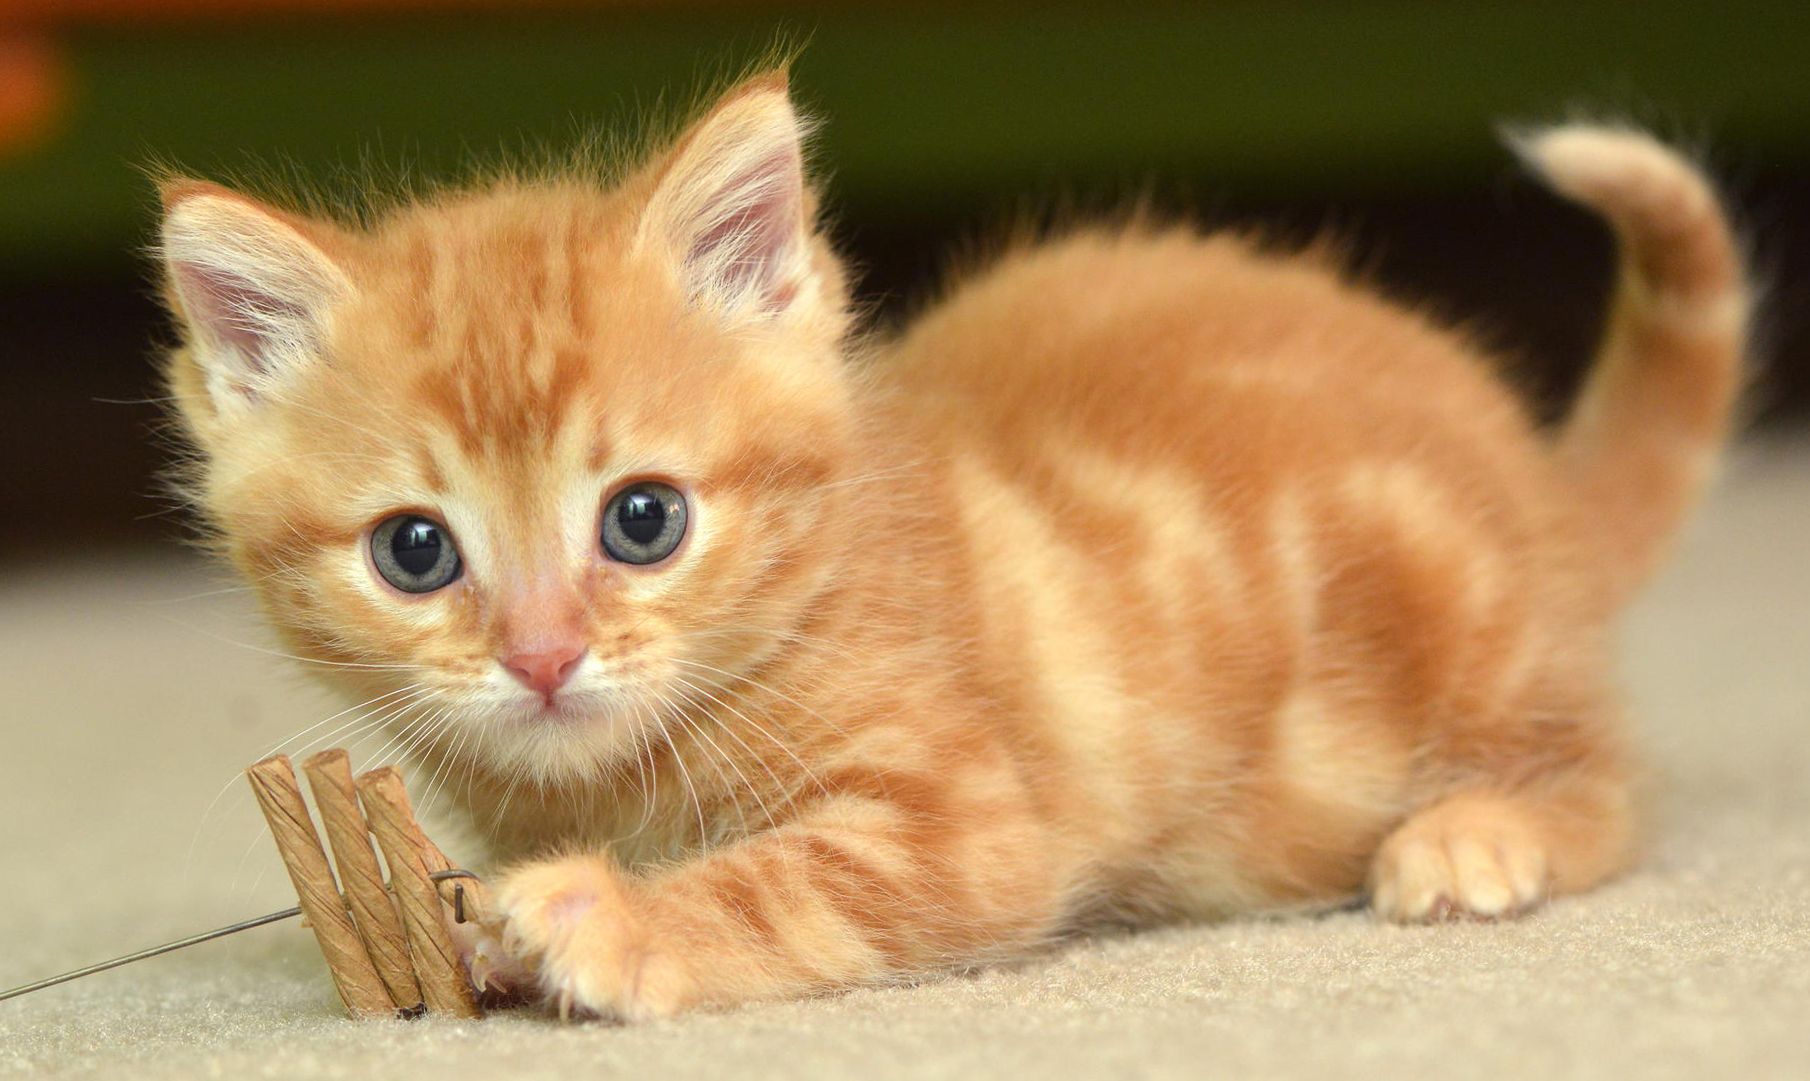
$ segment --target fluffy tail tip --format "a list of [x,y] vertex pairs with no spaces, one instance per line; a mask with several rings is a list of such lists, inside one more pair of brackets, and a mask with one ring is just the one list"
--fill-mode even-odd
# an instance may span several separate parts
[[1688,156],[1646,132],[1631,127],[1596,123],[1568,123],[1543,127],[1504,128],[1503,137],[1510,148],[1557,193],[1602,213],[1616,228],[1634,258],[1637,274],[1646,287],[1681,300],[1707,301],[1737,295],[1742,287],[1742,268],[1731,230],[1711,181]]
[[[1714,206],[1713,192],[1699,170],[1678,151],[1648,133],[1631,127],[1590,123],[1569,123],[1551,126],[1504,128],[1504,140],[1517,156],[1561,194],[1606,211],[1641,209],[1628,204],[1644,192],[1663,191],[1677,198],[1682,188],[1694,197],[1698,214]],[[1672,215],[1687,209],[1676,205],[1666,208]]]

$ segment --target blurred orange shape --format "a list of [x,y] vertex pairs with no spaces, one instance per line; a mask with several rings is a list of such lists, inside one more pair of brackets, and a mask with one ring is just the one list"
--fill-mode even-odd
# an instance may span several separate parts
[[44,36],[0,32],[0,157],[19,152],[48,135],[65,89],[64,73],[52,43]]

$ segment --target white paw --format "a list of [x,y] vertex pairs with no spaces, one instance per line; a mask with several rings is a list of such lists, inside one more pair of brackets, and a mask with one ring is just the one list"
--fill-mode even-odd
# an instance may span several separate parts
[[1540,903],[1548,891],[1546,850],[1531,827],[1506,804],[1481,799],[1448,801],[1415,815],[1383,843],[1370,872],[1372,908],[1381,917],[1401,922],[1420,922],[1463,917],[1492,918],[1514,915]]
[[531,865],[508,876],[497,895],[501,919],[501,945],[513,965],[532,974],[532,983],[561,1017],[596,1016],[628,1021],[642,1021],[672,1016],[689,1006],[695,997],[684,969],[669,952],[656,947],[631,905],[629,892],[615,868],[601,858],[582,857],[559,859]]

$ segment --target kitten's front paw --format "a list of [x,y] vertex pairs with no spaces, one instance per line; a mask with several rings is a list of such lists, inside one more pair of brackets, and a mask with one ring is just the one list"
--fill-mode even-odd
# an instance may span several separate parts
[[631,887],[606,857],[569,857],[529,865],[508,876],[496,898],[502,921],[502,944],[509,955],[534,973],[534,981],[546,999],[564,1018],[575,1014],[637,1021],[668,1017],[691,1005],[695,998],[691,982],[679,960],[655,941],[635,907]]
[[1481,797],[1458,797],[1435,805],[1412,816],[1384,842],[1373,863],[1370,884],[1373,910],[1381,917],[1401,922],[1420,922],[1465,917],[1494,918],[1523,912],[1543,899],[1547,886],[1547,859],[1544,845],[1521,811],[1508,801]]

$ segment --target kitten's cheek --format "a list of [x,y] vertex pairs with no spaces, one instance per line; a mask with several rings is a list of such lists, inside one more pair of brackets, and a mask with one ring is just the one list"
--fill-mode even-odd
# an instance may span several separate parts
[[636,893],[607,858],[569,857],[529,865],[506,877],[497,899],[502,920],[501,943],[512,964],[530,973],[543,998],[563,1016],[603,1016],[630,1022],[675,1015],[696,1002],[695,986],[679,958],[652,935],[637,909]]

